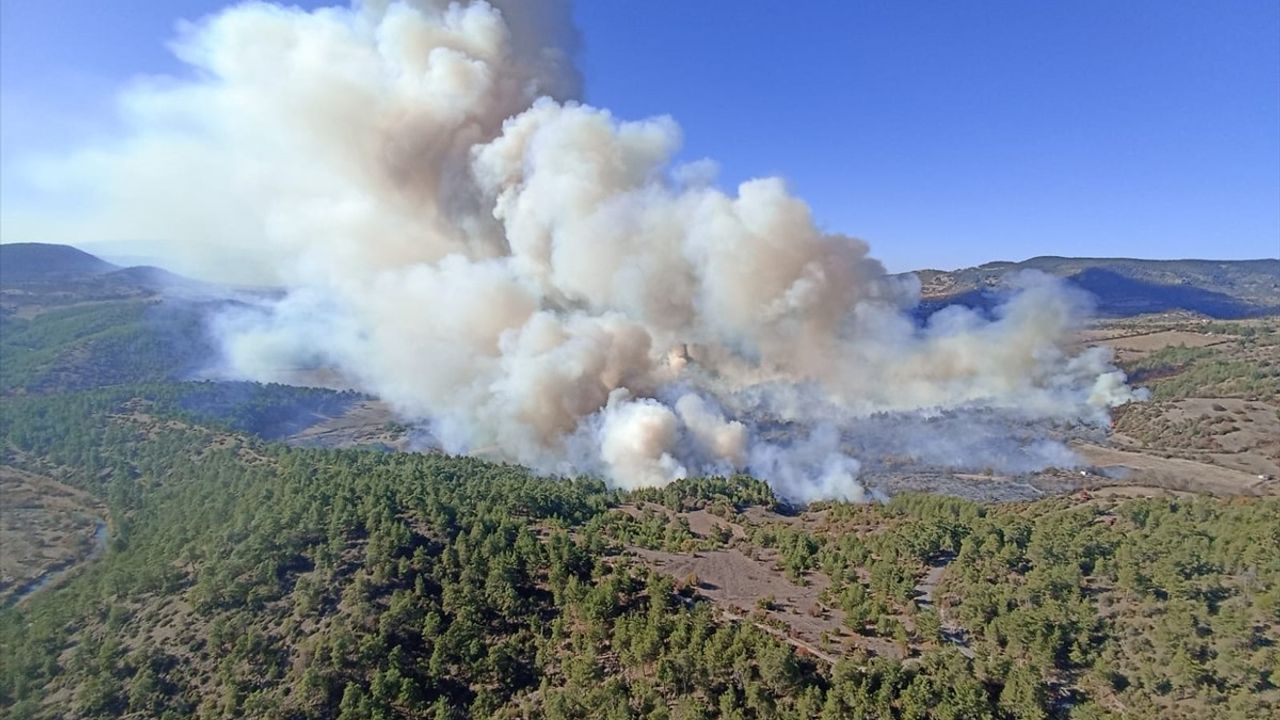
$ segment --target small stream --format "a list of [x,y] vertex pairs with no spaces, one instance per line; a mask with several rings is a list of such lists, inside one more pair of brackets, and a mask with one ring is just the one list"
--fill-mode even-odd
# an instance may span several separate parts
[[80,559],[72,559],[55,566],[21,586],[9,600],[7,605],[14,605],[19,603],[61,579],[80,566],[96,559],[105,551],[109,540],[109,528],[107,523],[102,520],[95,521],[94,544],[88,555]]

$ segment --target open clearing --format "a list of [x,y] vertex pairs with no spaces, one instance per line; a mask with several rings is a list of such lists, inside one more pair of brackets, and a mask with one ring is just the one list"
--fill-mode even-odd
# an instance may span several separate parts
[[[717,549],[677,553],[628,545],[626,554],[682,583],[689,582],[697,595],[713,603],[726,618],[751,622],[761,629],[784,640],[803,653],[831,662],[856,650],[876,656],[904,659],[921,648],[912,645],[904,646],[889,638],[853,633],[845,624],[845,612],[820,601],[823,593],[830,585],[829,578],[819,571],[805,572],[800,583],[789,577],[781,567],[777,550],[754,546],[746,539],[752,526],[776,524],[815,530],[830,530],[826,511],[808,511],[795,515],[785,515],[752,506],[735,523],[703,510],[678,512],[654,503],[620,505],[616,510],[638,518],[649,511],[665,517],[670,525],[685,523],[696,536],[710,537],[718,526],[730,530],[731,546]],[[945,564],[940,564],[921,580],[916,593],[928,595],[930,578],[935,585]],[[842,529],[871,531],[871,526],[852,526]]]
[[1219,335],[1208,334],[1182,330],[1167,330],[1154,332],[1109,338],[1104,342],[1115,349],[1122,359],[1127,355],[1139,357],[1166,347],[1209,347],[1227,342],[1230,338]]
[[1182,457],[1255,475],[1280,476],[1280,412],[1272,403],[1234,398],[1188,398],[1180,400],[1157,402],[1127,408],[1119,419],[1113,440],[1118,448],[1147,454]]
[[[1280,470],[1280,325],[1272,318],[1211,322],[1202,318],[1162,315],[1101,322],[1081,334],[1081,343],[1113,347],[1120,365],[1137,371],[1140,383],[1152,389],[1153,399],[1120,407],[1113,414],[1113,431],[1108,439],[1080,443],[1075,447],[1093,466],[1118,466],[1105,484],[1140,485],[1218,495],[1278,493]],[[1201,349],[1196,353],[1172,352],[1144,361],[1154,353],[1169,348]]]
[[90,557],[98,548],[107,509],[86,493],[50,478],[7,466],[0,466],[0,605],[6,605],[41,587],[59,573]]
[[1219,466],[1178,458],[1165,458],[1142,453],[1090,444],[1079,444],[1074,447],[1091,465],[1110,468],[1125,468],[1129,472],[1116,484],[1131,485],[1143,485],[1176,490],[1198,492],[1221,496],[1244,495],[1265,495],[1277,492],[1277,482],[1272,478],[1261,478],[1257,475]]
[[[819,572],[806,573],[804,586],[793,582],[776,565],[773,552],[761,551],[753,558],[736,548],[688,553],[675,553],[632,547],[627,551],[652,567],[679,581],[696,576],[696,591],[731,618],[750,621],[784,639],[802,651],[830,661],[856,647],[875,655],[900,659],[904,657],[902,649],[891,640],[854,634],[844,627],[844,613],[838,609],[826,607],[818,599],[830,582]],[[758,602],[769,599],[768,607],[760,607]]]
[[289,444],[310,447],[347,448],[361,446],[379,446],[400,451],[409,449],[409,437],[396,422],[396,416],[386,403],[374,400],[365,400],[354,403],[343,415],[323,419],[286,439]]

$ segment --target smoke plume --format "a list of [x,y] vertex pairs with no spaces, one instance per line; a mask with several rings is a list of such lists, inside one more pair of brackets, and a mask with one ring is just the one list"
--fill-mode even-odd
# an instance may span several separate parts
[[[1028,277],[993,316],[950,307],[921,324],[910,315],[919,286],[888,276],[861,240],[820,231],[806,206],[776,178],[755,179],[726,192],[715,184],[707,163],[673,167],[681,130],[668,116],[629,122],[574,100],[579,86],[568,7],[558,2],[374,2],[309,11],[249,2],[183,27],[172,49],[193,69],[188,78],[141,81],[121,98],[128,135],[45,169],[92,201],[84,222],[99,236],[156,239],[188,273],[287,288],[283,298],[226,314],[217,323],[232,373],[258,380],[280,380],[282,368],[316,364],[337,368],[351,383],[388,401],[406,418],[427,423],[445,449],[501,457],[553,473],[598,473],[620,487],[656,486],[687,475],[744,471],[758,474],[790,499],[863,498],[854,435],[886,418],[982,412],[981,438],[953,443],[959,448],[1006,441],[993,417],[1094,423],[1133,395],[1103,352],[1069,353],[1067,339],[1088,311],[1087,299],[1048,277]],[[1031,456],[1057,457],[1030,437]],[[912,443],[895,435],[895,450],[909,453]]]

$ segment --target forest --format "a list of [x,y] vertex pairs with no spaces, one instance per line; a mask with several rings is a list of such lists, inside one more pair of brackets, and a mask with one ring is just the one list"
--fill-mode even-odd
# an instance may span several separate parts
[[[6,399],[1,416],[6,464],[48,474],[105,498],[110,510],[109,552],[65,584],[3,611],[0,701],[7,717],[299,718],[980,718],[1261,718],[1276,710],[1280,605],[1280,500],[1136,499],[1082,504],[1067,499],[990,506],[931,495],[901,495],[882,505],[822,505],[822,523],[782,522],[792,512],[751,478],[700,478],[624,496],[593,480],[538,477],[519,467],[443,455],[293,448],[244,433],[240,414],[204,415],[181,402],[193,392],[185,383],[160,383]],[[700,596],[698,582],[667,577],[628,551],[637,546],[692,552],[730,546],[771,550],[790,578],[824,578],[823,606],[843,611],[849,634],[889,638],[907,650],[900,659],[853,651],[833,662],[802,651],[766,624],[729,618]],[[748,536],[692,533],[677,513],[701,509],[750,529]],[[918,602],[912,588],[938,557],[949,561],[934,605]],[[676,513],[634,516],[619,509],[640,502]]]

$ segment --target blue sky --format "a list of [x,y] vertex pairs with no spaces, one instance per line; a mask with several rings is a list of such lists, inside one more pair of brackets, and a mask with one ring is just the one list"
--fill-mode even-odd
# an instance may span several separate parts
[[[628,118],[670,113],[686,131],[683,159],[712,158],[721,164],[723,185],[771,173],[785,177],[825,228],[864,237],[890,268],[953,267],[1041,254],[1240,258],[1280,256],[1280,4],[1271,0],[1240,2],[875,2],[580,2],[575,13],[582,33],[586,100]],[[35,202],[16,169],[30,154],[63,150],[111,131],[113,92],[135,75],[182,72],[164,47],[178,17],[196,18],[221,4],[199,0],[159,3],[141,0],[6,0],[0,9],[0,202]]]

